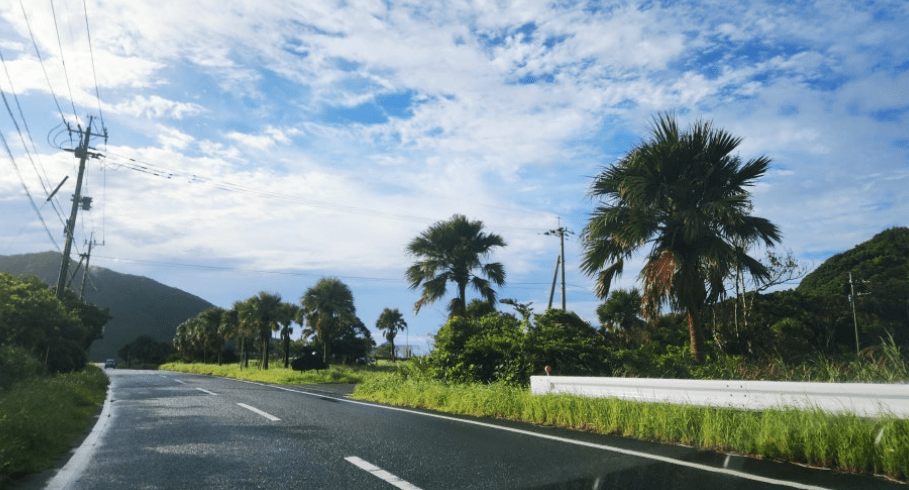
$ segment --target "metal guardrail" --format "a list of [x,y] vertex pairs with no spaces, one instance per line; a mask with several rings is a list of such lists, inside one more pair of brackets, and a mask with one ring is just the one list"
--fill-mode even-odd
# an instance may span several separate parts
[[558,376],[531,376],[531,392],[535,395],[554,393],[572,394],[590,397],[613,397],[636,401],[657,402],[725,407],[755,410],[788,407],[803,409],[818,409],[828,412],[849,412],[862,416],[877,417],[889,415],[901,418],[909,418],[909,384],[824,383],[802,382],[692,380],[674,379],[577,377]]

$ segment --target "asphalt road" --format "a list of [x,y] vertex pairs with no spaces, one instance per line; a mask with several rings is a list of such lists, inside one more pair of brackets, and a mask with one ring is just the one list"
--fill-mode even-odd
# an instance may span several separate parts
[[394,408],[350,400],[339,394],[303,387],[272,386],[204,376],[110,369],[111,393],[96,428],[65,467],[41,486],[77,490],[100,489],[352,489],[645,489],[656,488],[701,490],[726,488],[745,489],[828,488],[845,489],[902,488],[906,487],[871,477],[860,477],[679,447],[548,428]]

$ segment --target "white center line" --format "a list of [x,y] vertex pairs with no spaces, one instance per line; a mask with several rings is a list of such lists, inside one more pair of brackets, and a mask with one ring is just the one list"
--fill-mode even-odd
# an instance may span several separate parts
[[256,408],[242,403],[238,403],[238,405],[249,410],[254,412],[272,421],[279,421],[280,419],[272,415],[260,410]]
[[182,384],[186,384],[186,383],[180,380],[176,379],[174,379],[174,381],[179,383]]
[[344,459],[363,470],[371,473],[375,476],[400,489],[405,490],[421,490],[420,488],[380,468],[375,466],[370,463],[355,456],[351,456]]
[[208,394],[217,396],[217,393],[214,393],[210,391],[206,390],[202,388],[196,387],[196,389],[203,392]]

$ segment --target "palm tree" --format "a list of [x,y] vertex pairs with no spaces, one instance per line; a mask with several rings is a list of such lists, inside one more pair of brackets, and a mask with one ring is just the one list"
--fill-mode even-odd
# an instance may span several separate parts
[[642,300],[639,292],[635,287],[630,290],[620,289],[611,292],[608,298],[597,308],[596,312],[601,324],[609,330],[613,332],[628,332],[637,326],[643,324],[643,320],[639,318]]
[[247,323],[258,334],[262,351],[261,355],[262,359],[260,364],[262,369],[268,369],[269,363],[269,351],[272,332],[278,329],[278,321],[281,315],[281,299],[280,295],[263,291],[243,302],[238,312],[241,323]]
[[[407,253],[418,260],[405,272],[411,289],[422,287],[422,297],[415,304],[415,312],[419,312],[422,306],[435,302],[447,293],[447,282],[454,282],[457,287],[457,296],[451,300],[448,309],[451,316],[463,316],[466,311],[466,289],[469,283],[487,301],[494,306],[497,294],[491,285],[502,287],[505,283],[505,270],[501,263],[481,263],[495,248],[507,245],[500,235],[482,233],[483,223],[479,221],[469,221],[465,216],[455,214],[451,219],[435,223],[408,244]],[[479,276],[473,273],[479,269]]]
[[238,301],[234,303],[232,308],[224,312],[219,330],[225,339],[234,339],[238,341],[240,353],[240,368],[248,367],[248,362],[246,344],[247,340],[252,340],[254,333],[248,322],[240,321],[239,312],[244,306],[244,301]]
[[315,331],[323,346],[323,361],[328,365],[330,349],[329,345],[331,341],[346,324],[356,321],[353,295],[349,287],[337,278],[322,278],[315,285],[307,290],[301,299],[302,311],[302,317],[312,330]]
[[392,356],[394,362],[396,353],[394,344],[394,340],[398,332],[407,328],[407,324],[402,315],[397,308],[393,309],[385,308],[380,315],[376,323],[376,328],[381,331],[384,331],[386,340],[390,343]]
[[284,352],[284,367],[287,368],[289,367],[290,338],[293,332],[291,326],[294,321],[303,321],[299,312],[299,307],[291,303],[282,303],[280,309],[280,314],[278,320],[280,327],[280,336],[283,342]]
[[200,336],[203,349],[203,363],[207,362],[206,353],[209,349],[217,351],[217,362],[221,366],[221,357],[224,338],[220,331],[221,318],[224,311],[221,307],[214,307],[200,313],[197,317],[199,321]]
[[582,233],[584,253],[581,269],[589,275],[596,275],[596,293],[602,300],[608,296],[610,284],[623,270],[625,261],[647,244],[651,246],[639,278],[643,282],[642,313],[648,319],[656,318],[663,301],[686,313],[692,354],[698,363],[705,359],[702,310],[725,292],[723,281],[739,262],[757,278],[766,276],[766,268],[758,261],[748,256],[738,244],[762,241],[769,247],[780,239],[778,228],[766,219],[751,216],[750,194],[745,188],[753,185],[767,170],[770,160],[763,156],[744,162],[733,152],[742,141],[708,122],[698,121],[685,132],[680,131],[674,117],[668,113],[654,117],[650,140],[642,142],[595,178],[590,193],[599,203]]

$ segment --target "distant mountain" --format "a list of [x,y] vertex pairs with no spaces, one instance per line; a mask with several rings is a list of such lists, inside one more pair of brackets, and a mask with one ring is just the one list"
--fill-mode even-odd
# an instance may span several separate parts
[[830,258],[802,280],[797,289],[800,292],[812,294],[847,295],[850,272],[856,284],[857,292],[871,292],[875,294],[883,294],[894,288],[903,289],[909,282],[909,228],[895,227],[880,232],[871,239]]
[[[103,339],[95,341],[90,350],[89,357],[91,361],[102,361],[108,358],[115,358],[117,350],[140,335],[145,334],[159,341],[171,342],[179,324],[214,305],[196,296],[145,277],[119,273],[105,268],[90,266],[89,279],[85,292],[85,301],[100,307],[110,308],[113,317],[106,326]],[[15,274],[33,274],[48,284],[55,287],[59,273],[62,254],[55,252],[38,253],[7,256],[0,256],[0,272]],[[82,272],[81,267],[70,286],[77,294],[81,286]],[[69,269],[71,276],[76,269],[77,262],[72,260]]]

